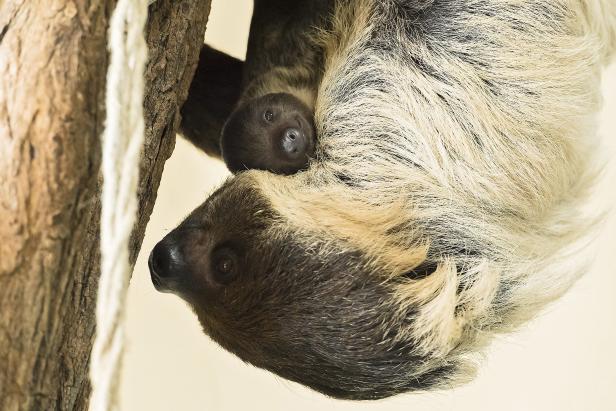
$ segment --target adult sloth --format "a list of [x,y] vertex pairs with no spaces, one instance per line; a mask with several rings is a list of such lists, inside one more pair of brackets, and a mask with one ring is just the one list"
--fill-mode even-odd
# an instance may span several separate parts
[[570,287],[586,267],[577,257],[591,223],[579,212],[592,182],[593,120],[599,105],[598,87],[600,68],[616,45],[616,5],[610,0],[354,0],[298,2],[256,1],[248,55],[245,65],[206,47],[184,114],[183,133],[208,152],[217,154],[217,137],[231,111],[252,99],[271,93],[289,93],[314,110],[317,141],[315,156],[305,171],[288,176],[253,169],[234,176],[155,247],[150,258],[151,277],[159,290],[176,292],[192,306],[207,333],[228,350],[251,363],[335,397],[355,399],[376,399],[407,391],[447,387],[469,379],[474,373],[473,357],[496,333],[513,330]]

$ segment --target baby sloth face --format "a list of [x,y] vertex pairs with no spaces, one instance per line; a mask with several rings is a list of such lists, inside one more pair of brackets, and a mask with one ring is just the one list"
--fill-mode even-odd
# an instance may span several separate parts
[[306,105],[293,95],[286,93],[274,93],[252,99],[244,103],[233,112],[224,127],[221,138],[222,156],[229,170],[234,173],[249,169],[257,169],[270,171],[277,174],[293,174],[307,167],[310,159],[314,154],[316,136],[312,112]]

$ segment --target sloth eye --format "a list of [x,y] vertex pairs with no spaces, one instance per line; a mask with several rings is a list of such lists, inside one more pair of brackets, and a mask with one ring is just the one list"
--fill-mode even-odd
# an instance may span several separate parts
[[225,247],[214,251],[212,258],[212,268],[214,280],[219,283],[225,285],[230,283],[236,278],[238,271],[238,258],[236,253],[229,247]]
[[233,267],[233,262],[229,259],[221,259],[217,264],[217,269],[219,273],[224,274],[228,274],[232,271]]
[[263,115],[264,121],[265,119],[268,123],[269,122],[273,121],[274,117],[274,113],[269,109],[268,109],[264,111]]

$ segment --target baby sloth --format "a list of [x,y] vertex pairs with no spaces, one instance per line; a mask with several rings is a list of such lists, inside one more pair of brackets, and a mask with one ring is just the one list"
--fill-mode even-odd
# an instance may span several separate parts
[[307,167],[310,159],[314,154],[316,136],[312,112],[304,103],[290,93],[271,93],[260,97],[254,98],[240,105],[232,114],[224,126],[221,137],[221,146],[222,156],[227,166],[231,172],[236,173],[244,170],[255,169],[265,170],[278,174],[291,175]]

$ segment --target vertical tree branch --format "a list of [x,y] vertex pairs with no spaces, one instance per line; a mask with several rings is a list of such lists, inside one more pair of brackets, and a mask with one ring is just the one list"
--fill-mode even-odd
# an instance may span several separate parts
[[[94,309],[99,267],[98,239],[100,206],[99,199],[100,136],[104,120],[104,89],[107,64],[106,44],[108,20],[115,4],[114,0],[4,0],[0,5],[0,410],[26,410],[85,409],[89,392],[87,370],[94,329]],[[138,222],[132,237],[132,262],[137,255],[154,202],[164,163],[173,149],[176,130],[179,125],[179,112],[195,70],[209,11],[209,1],[159,0],[151,6],[147,34],[150,53],[146,76],[146,141],[141,167]]]

